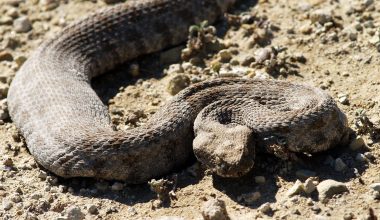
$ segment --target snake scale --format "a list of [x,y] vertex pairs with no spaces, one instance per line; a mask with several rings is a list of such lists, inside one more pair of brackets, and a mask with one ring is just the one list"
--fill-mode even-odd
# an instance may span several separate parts
[[216,79],[195,84],[185,89],[174,97],[153,116],[146,125],[130,130],[120,131],[114,130],[106,107],[91,87],[91,79],[112,69],[119,64],[145,54],[161,50],[166,47],[178,44],[186,40],[188,27],[204,20],[215,22],[236,0],[130,0],[125,3],[116,5],[99,11],[68,26],[55,37],[43,43],[28,59],[17,73],[11,85],[8,96],[9,110],[12,119],[25,138],[29,150],[39,164],[57,175],[64,177],[90,177],[121,180],[132,183],[140,183],[168,173],[174,169],[182,166],[195,154],[200,162],[221,176],[234,177],[243,175],[253,167],[256,147],[278,154],[289,152],[305,152],[312,153],[328,149],[340,142],[346,130],[347,120],[331,97],[319,89],[308,86],[279,81],[239,79]]

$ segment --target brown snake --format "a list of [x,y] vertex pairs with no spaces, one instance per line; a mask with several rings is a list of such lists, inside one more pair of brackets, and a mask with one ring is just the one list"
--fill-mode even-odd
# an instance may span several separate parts
[[322,91],[312,87],[277,81],[233,79],[218,79],[195,84],[182,91],[154,115],[146,125],[132,130],[124,131],[115,131],[112,127],[108,111],[92,88],[90,83],[92,78],[106,72],[122,62],[183,42],[186,38],[188,27],[204,20],[212,22],[219,18],[236,0],[130,0],[123,4],[117,5],[95,13],[65,28],[60,34],[44,43],[31,55],[18,72],[10,88],[8,98],[10,115],[26,140],[28,148],[38,163],[59,176],[66,177],[91,177],[123,180],[133,183],[139,183],[167,173],[184,164],[193,156],[192,141],[197,159],[221,176],[241,176],[253,167],[255,146],[275,152],[306,152],[311,153],[325,150],[339,143],[344,135],[347,124],[345,116],[337,107],[333,99]]

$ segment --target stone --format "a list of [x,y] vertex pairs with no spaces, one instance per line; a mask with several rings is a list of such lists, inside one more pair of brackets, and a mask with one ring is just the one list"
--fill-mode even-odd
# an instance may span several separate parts
[[347,165],[345,164],[341,158],[337,158],[335,161],[334,167],[335,171],[340,172],[345,171],[343,170],[347,169]]
[[270,205],[271,204],[267,202],[267,203],[262,204],[258,209],[259,211],[265,214],[269,214],[273,211]]
[[97,215],[99,213],[98,210],[97,206],[95,205],[90,205],[88,209],[88,212],[93,215]]
[[24,33],[28,32],[32,29],[32,25],[28,18],[25,16],[21,17],[20,17],[14,20],[13,24],[14,28],[15,31],[19,33]]
[[220,51],[219,51],[218,55],[219,57],[221,62],[229,62],[231,60],[232,56],[231,52],[225,49],[224,49]]
[[12,167],[14,164],[12,158],[8,157],[9,156],[4,156],[3,159],[3,165],[10,167]]
[[258,184],[264,184],[266,181],[265,177],[263,176],[255,176],[255,182]]
[[67,212],[67,219],[70,220],[81,220],[85,218],[85,215],[78,206],[71,206],[67,209],[66,214]]
[[374,183],[370,185],[370,187],[372,190],[380,192],[380,183]]
[[368,157],[367,159],[364,154],[358,153],[355,158],[356,161],[361,162],[367,162],[368,161]]
[[356,137],[352,142],[351,140],[351,143],[349,145],[350,149],[353,150],[359,150],[365,147],[366,145],[366,144],[364,140],[361,136]]
[[288,190],[286,194],[288,197],[292,197],[299,194],[304,191],[302,182],[299,180],[297,180],[293,186]]
[[45,11],[49,11],[58,7],[59,5],[59,0],[40,0],[39,2],[42,7],[43,10]]
[[111,190],[115,191],[119,191],[123,190],[124,186],[123,184],[119,182],[115,182],[111,187]]
[[333,15],[332,10],[323,9],[319,9],[314,11],[310,14],[310,18],[313,23],[315,23],[317,22],[323,25],[324,24],[328,22],[332,22],[333,20]]
[[0,62],[3,61],[13,61],[13,57],[11,53],[7,51],[0,51]]
[[313,178],[308,178],[303,185],[305,187],[303,187],[305,192],[308,194],[310,194],[315,191],[316,187],[316,184],[315,186]]
[[10,210],[13,206],[13,203],[11,201],[4,199],[2,203],[2,206],[5,211],[6,211]]
[[348,192],[348,189],[345,184],[334,180],[328,179],[327,179],[318,184],[317,189],[317,190],[319,194],[319,200],[324,203],[328,201],[333,195],[340,194],[344,192]]
[[46,180],[47,176],[47,173],[44,171],[40,171],[38,175],[38,179],[39,178],[42,180]]
[[203,204],[201,213],[204,219],[205,220],[225,220],[229,219],[224,201],[217,199],[211,199],[209,200]]
[[167,86],[167,90],[171,95],[175,95],[185,88],[189,86],[190,84],[190,78],[186,75],[182,74],[178,74],[173,77],[172,78],[169,82]]

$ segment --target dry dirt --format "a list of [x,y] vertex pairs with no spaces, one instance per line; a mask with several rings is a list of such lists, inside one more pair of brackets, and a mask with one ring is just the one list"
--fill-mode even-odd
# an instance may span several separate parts
[[[4,116],[0,126],[0,219],[90,219],[147,219],[171,216],[175,219],[202,219],[203,204],[214,198],[224,201],[230,219],[375,219],[380,216],[380,194],[369,186],[380,181],[380,151],[376,126],[379,122],[380,98],[380,0],[303,0],[299,1],[271,0],[257,2],[247,0],[238,3],[230,13],[216,25],[219,41],[226,49],[218,52],[219,48],[194,57],[188,62],[178,59],[180,51],[186,44],[165,52],[146,56],[118,68],[112,73],[96,79],[92,85],[110,109],[111,116],[118,129],[130,129],[143,123],[162,105],[173,96],[167,91],[167,86],[187,78],[194,82],[231,73],[232,77],[263,77],[311,84],[325,90],[336,99],[341,109],[347,114],[350,126],[354,132],[352,139],[361,132],[365,145],[350,146],[345,145],[318,155],[310,156],[300,162],[282,161],[271,155],[258,155],[256,166],[251,173],[241,179],[223,179],[212,176],[197,164],[191,164],[164,178],[169,183],[170,198],[162,202],[150,188],[149,184],[128,185],[118,182],[87,179],[63,179],[52,174],[37,165],[10,118]],[[103,1],[7,0],[0,0],[0,93],[2,99],[6,98],[7,88],[22,62],[43,40],[52,36],[69,23],[106,5]],[[310,194],[304,193],[288,196],[288,192],[298,179],[304,182],[309,174],[315,184],[329,178],[341,182],[348,188],[347,192],[335,195],[326,202],[320,201],[317,189]],[[16,20],[27,15],[33,29],[16,33]],[[360,120],[368,119],[375,124],[373,129],[367,121],[360,125]],[[260,48],[270,48],[264,51]]]

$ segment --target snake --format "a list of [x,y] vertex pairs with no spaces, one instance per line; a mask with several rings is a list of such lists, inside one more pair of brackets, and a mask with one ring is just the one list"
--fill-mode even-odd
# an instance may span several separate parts
[[235,78],[217,78],[193,84],[174,96],[150,118],[146,124],[132,129],[116,130],[112,124],[108,110],[91,86],[91,79],[113,69],[124,62],[183,43],[187,39],[189,27],[205,20],[215,22],[235,4],[235,0],[129,0],[124,3],[107,7],[91,14],[67,26],[54,37],[43,42],[28,58],[15,75],[8,93],[9,111],[11,118],[25,139],[29,152],[42,167],[63,178],[84,177],[124,181],[128,183],[141,183],[167,174],[186,165],[196,157],[206,168],[223,177],[241,177],[254,167],[256,149],[263,149],[280,156],[296,153],[313,153],[329,149],[341,142],[346,133],[347,119],[332,97],[322,90],[312,86],[277,80],[266,80]]

